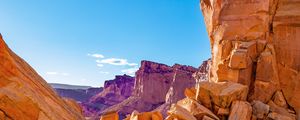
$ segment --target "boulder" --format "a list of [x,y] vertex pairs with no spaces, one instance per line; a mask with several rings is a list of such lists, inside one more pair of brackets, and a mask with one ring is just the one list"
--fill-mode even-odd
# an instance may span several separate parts
[[270,106],[266,104],[262,103],[264,102],[258,101],[254,101],[251,103],[253,110],[253,114],[256,118],[261,119],[265,118],[268,114],[270,110]]
[[268,104],[270,106],[270,110],[271,112],[279,114],[280,116],[284,116],[295,119],[296,115],[289,112],[289,110],[287,109],[276,105],[273,101],[269,101]]
[[220,82],[216,83],[212,82],[201,82],[200,85],[199,89],[196,94],[196,97],[199,102],[201,102],[201,104],[210,109],[212,109],[212,104],[216,105],[222,108],[226,108],[230,107],[231,103],[236,100],[246,100],[248,92],[248,87],[244,85],[238,84],[240,83],[228,82]]
[[109,112],[111,113],[107,113],[101,116],[100,120],[119,120],[119,116],[117,112]]
[[182,107],[178,105],[174,104],[172,104],[171,108],[168,112],[168,115],[170,116],[166,117],[170,120],[178,119],[183,120],[197,120],[189,111]]
[[268,114],[268,118],[274,120],[297,120],[294,118],[290,118],[292,117],[282,115],[275,112],[272,112]]
[[231,110],[228,120],[251,120],[252,113],[252,109],[251,104],[245,101],[235,101],[232,103]]
[[156,111],[154,112],[149,112],[139,113],[136,111],[134,111],[131,115],[126,118],[125,120],[163,120],[163,117],[161,113]]
[[186,98],[177,102],[177,105],[185,109],[189,112],[195,117],[198,119],[203,119],[204,116],[206,116],[210,117],[215,120],[219,120],[219,118],[213,113],[208,109],[203,106],[196,101],[192,99],[188,98]]
[[281,91],[277,91],[273,97],[273,99],[274,103],[280,107],[287,108],[288,106],[288,105],[282,92]]

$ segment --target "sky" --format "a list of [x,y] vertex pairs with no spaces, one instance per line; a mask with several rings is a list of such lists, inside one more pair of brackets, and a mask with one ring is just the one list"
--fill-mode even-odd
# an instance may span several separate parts
[[202,14],[199,5],[199,0],[42,0],[2,0],[0,3],[0,32],[6,42],[12,50],[25,60],[49,83],[59,83],[77,85],[85,85],[97,87],[102,86],[105,80],[113,79],[115,75],[127,74],[132,75],[139,68],[141,60],[147,60],[172,65],[176,63],[198,67],[202,62],[210,57],[210,50],[209,41]]

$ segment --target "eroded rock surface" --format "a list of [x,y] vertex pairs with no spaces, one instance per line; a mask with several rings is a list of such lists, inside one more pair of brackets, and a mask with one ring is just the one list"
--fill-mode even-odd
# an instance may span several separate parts
[[11,51],[5,43],[0,35],[0,118],[10,119],[15,120],[61,120],[82,120],[84,119],[77,104],[73,101],[67,100],[66,101],[59,97],[54,91],[36,71],[21,58]]
[[146,112],[151,111],[155,109],[164,113],[169,109],[172,103],[176,103],[179,100],[185,97],[184,94],[185,89],[194,86],[196,81],[192,76],[193,73],[197,71],[197,69],[189,66],[180,65],[176,64],[172,67],[162,64],[152,62],[148,61],[142,61],[140,69],[136,73],[136,78],[134,89],[134,94],[122,102],[106,109],[104,112],[111,111],[118,111],[121,115],[126,116],[124,115],[131,114],[135,109],[139,112]]

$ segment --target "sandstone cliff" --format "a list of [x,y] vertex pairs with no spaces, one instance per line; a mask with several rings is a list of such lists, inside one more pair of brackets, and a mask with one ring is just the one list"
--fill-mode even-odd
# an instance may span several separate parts
[[10,50],[0,35],[0,119],[7,120],[83,120],[80,109],[77,104],[69,100],[64,100],[57,95],[51,87],[51,86],[46,83],[43,78],[38,75],[26,62]]
[[299,19],[300,15],[300,0],[245,0],[241,1],[235,0],[201,0],[201,7],[205,20],[211,44],[212,56],[211,68],[209,74],[209,82],[203,81],[198,83],[196,92],[186,95],[187,98],[180,101],[173,105],[169,111],[167,120],[182,119],[189,119],[193,120],[200,119],[211,119],[216,120],[220,119],[239,120],[254,120],[258,119],[267,120],[293,120],[300,119],[299,111],[300,99],[300,89],[299,91],[300,76],[299,72],[300,68],[300,41],[299,37],[300,25]]
[[[196,88],[187,89],[185,93],[186,98],[179,101],[171,106],[166,120],[218,120],[222,119],[235,120],[293,120],[300,119],[300,60],[300,0],[201,0],[200,2],[210,40],[212,53],[211,65],[208,76],[208,81],[203,81],[203,79],[195,74],[197,81]],[[151,120],[150,113],[140,113],[137,115],[134,111],[127,119],[131,120],[147,118],[142,120]]]
[[[130,97],[119,104],[113,106],[106,109],[103,113],[111,111],[117,111],[123,116],[124,116],[136,110],[140,112],[151,111],[162,105],[166,103],[172,103],[176,102],[184,97],[184,92],[185,88],[191,87],[195,85],[195,80],[191,75],[198,70],[194,68],[189,66],[178,65],[178,64],[171,67],[166,65],[152,62],[148,61],[142,61],[140,69],[136,73],[136,78],[134,89],[134,94]],[[169,104],[165,106],[168,108]],[[161,110],[165,109],[163,107]]]
[[82,105],[85,116],[93,116],[97,113],[100,112],[109,107],[119,103],[131,96],[133,92],[134,82],[134,77],[133,77],[126,75],[118,75],[114,78],[116,79],[105,81],[103,91],[98,93],[93,96],[87,101],[82,103],[81,105]]

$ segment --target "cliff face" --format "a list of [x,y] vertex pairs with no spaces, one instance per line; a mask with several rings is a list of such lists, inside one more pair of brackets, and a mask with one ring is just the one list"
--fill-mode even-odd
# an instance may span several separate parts
[[16,119],[29,120],[37,119],[46,120],[83,120],[80,109],[76,103],[69,101],[61,99],[47,83],[22,59],[10,50],[5,43],[0,35],[0,99],[0,119],[11,119],[18,120]]
[[87,102],[83,102],[81,105],[83,106],[83,109],[85,116],[93,116],[97,113],[109,107],[119,103],[131,96],[133,92],[134,82],[134,77],[133,77],[126,75],[118,75],[120,76],[116,76],[115,79],[106,81],[105,82],[103,91],[96,94],[90,98]]
[[90,98],[99,93],[104,90],[102,89],[104,88],[96,88],[80,89],[70,89],[58,88],[54,88],[57,93],[62,97],[69,98],[71,98],[77,101],[78,102],[82,103],[83,102],[87,102]]
[[296,112],[300,113],[300,36],[300,0],[241,0],[201,0],[201,6],[211,43],[212,57],[212,66],[210,80],[215,82],[230,81],[243,84],[249,87],[248,100],[250,102],[256,100],[266,103],[272,102],[272,98],[276,92],[282,92],[284,97],[287,101],[289,106],[293,108]]
[[189,87],[195,86],[195,80],[191,75],[198,70],[189,66],[177,65],[177,64],[171,67],[166,65],[152,62],[148,61],[142,61],[140,69],[136,73],[136,79],[134,87],[134,94],[130,97],[119,104],[113,106],[106,109],[103,113],[111,111],[118,111],[123,116],[124,116],[136,110],[140,112],[151,111],[155,109],[160,106],[163,107],[159,110],[164,110],[165,106],[168,107],[169,105],[164,104],[169,103],[177,102],[177,100],[184,98],[184,90]]

